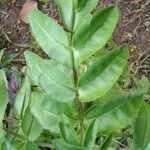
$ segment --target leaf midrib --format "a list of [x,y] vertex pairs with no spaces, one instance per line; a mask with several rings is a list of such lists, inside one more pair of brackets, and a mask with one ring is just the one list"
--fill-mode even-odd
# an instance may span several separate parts
[[46,74],[42,72],[40,68],[37,66],[36,65],[37,71],[38,69],[41,73],[38,77],[41,75],[47,76],[45,77],[50,80],[53,84],[61,86],[63,86],[63,87],[68,89],[74,91],[74,89],[70,87],[64,85],[58,82],[53,78],[52,78]]
[[[116,57],[120,57],[118,56],[122,55],[123,51],[121,51],[121,52],[117,54],[114,58],[113,60],[112,58],[111,62],[110,60],[106,67],[102,70],[100,74],[94,77],[93,80],[92,80],[85,85],[86,84],[84,84],[79,87],[85,86],[91,83],[103,74],[113,62],[114,61],[118,58]],[[110,54],[112,53],[108,54],[108,55],[112,55]],[[112,52],[113,54],[113,51]],[[107,54],[106,53],[106,55],[107,55]],[[92,66],[91,65],[91,67],[92,67]],[[81,75],[81,77],[82,77],[82,76]]]
[[[33,16],[32,20],[34,20],[34,21],[40,28],[45,34],[48,38],[49,39],[54,42],[59,44],[60,45],[67,48],[65,49],[70,52],[69,50],[71,49],[66,45],[60,42],[54,38],[50,36],[50,33],[49,35],[47,31],[46,33],[46,29],[45,31],[43,27]],[[67,35],[66,34],[66,36],[67,36]],[[69,42],[68,41],[68,43],[69,43]]]

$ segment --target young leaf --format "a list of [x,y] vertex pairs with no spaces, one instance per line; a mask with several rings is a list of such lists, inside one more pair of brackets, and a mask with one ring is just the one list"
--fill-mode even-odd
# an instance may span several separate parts
[[146,148],[150,142],[150,106],[148,104],[144,104],[144,102],[140,110],[137,118],[136,119],[134,126],[134,144],[135,150],[145,150]]
[[111,89],[120,76],[123,71],[124,66],[127,64],[128,56],[128,50],[127,46],[122,46],[124,47],[118,48],[107,54],[101,57],[84,73],[81,76],[79,80],[79,94],[80,100],[84,102],[88,101],[92,101],[102,96]]
[[98,124],[97,120],[96,120],[92,121],[92,122],[89,127],[85,136],[84,143],[84,147],[88,150],[89,150],[93,149],[95,140],[97,135],[98,128]]
[[75,48],[74,52],[75,58],[75,63],[77,67],[81,62],[85,60],[92,55],[98,50],[102,48],[110,38],[114,30],[118,20],[118,14],[119,16],[118,9],[116,6],[112,6],[96,13],[96,15],[94,15],[90,23],[86,25],[83,26],[76,31],[73,38],[73,44]]
[[36,119],[31,113],[29,107],[28,107],[25,112],[25,113],[24,117],[22,121],[22,126],[21,124],[23,132],[30,141],[35,141],[40,135],[43,129],[41,125],[40,125]]
[[99,1],[100,0],[78,0],[77,6],[77,8],[75,4],[76,9],[74,21],[74,30],[72,31],[76,31],[80,26],[82,22],[84,17],[88,16],[91,12],[96,6]]
[[150,83],[148,79],[148,77],[147,79],[144,75],[142,78],[142,79],[137,81],[136,84],[136,89],[140,91],[138,92],[142,92],[144,94],[148,93],[150,87]]
[[16,98],[14,108],[15,113],[17,118],[20,119],[21,119],[25,112],[26,107],[27,109],[29,99],[29,95],[31,90],[30,87],[30,83],[28,77],[26,76],[21,87],[16,96]]
[[98,104],[92,107],[88,110],[86,111],[85,115],[87,119],[92,119],[97,118],[98,122],[98,124],[99,130],[98,128],[99,133],[112,132],[118,131],[120,129],[131,123],[131,121],[136,115],[141,105],[142,100],[142,96],[136,93],[124,93],[113,97],[105,103],[101,104]]
[[7,106],[8,100],[8,86],[7,88],[8,84],[7,86],[7,80],[5,74],[3,70],[0,70],[0,139],[3,134],[2,127],[3,129],[3,123],[2,122],[4,118],[5,111]]
[[48,55],[56,60],[61,63],[69,67],[73,66],[72,65],[71,55],[71,51],[67,46],[69,45],[68,38],[66,34],[62,28],[55,22],[50,18],[38,10],[32,10],[29,14],[29,24],[30,24],[33,35],[36,40],[42,48]]
[[69,31],[72,31],[73,27],[75,11],[74,10],[74,1],[72,0],[66,1],[68,0],[55,0],[60,12],[60,14],[63,20],[66,27]]
[[34,85],[38,85],[42,87],[42,88],[46,93],[50,95],[55,99],[60,100],[58,101],[63,101],[67,102],[73,100],[75,97],[75,92],[72,88],[73,86],[72,79],[72,75],[71,70],[56,63],[48,61],[45,61],[37,55],[31,52],[25,52],[25,56],[29,70],[29,76]]
[[55,140],[54,143],[55,145],[57,150],[84,150],[84,148],[77,146],[69,144],[59,140]]
[[80,145],[79,142],[78,136],[76,132],[71,126],[70,124],[64,124],[62,121],[61,123],[60,121],[59,126],[61,133],[62,136],[67,143],[78,146]]

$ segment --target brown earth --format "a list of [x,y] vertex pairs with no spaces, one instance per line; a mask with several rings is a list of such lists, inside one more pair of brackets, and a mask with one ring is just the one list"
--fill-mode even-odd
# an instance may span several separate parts
[[[126,43],[129,44],[131,55],[130,63],[135,69],[135,75],[145,75],[150,77],[150,0],[101,0],[97,7],[98,8],[102,8],[107,6],[111,4],[117,4],[120,9],[120,20],[113,36],[113,40],[118,44],[122,44]],[[0,4],[0,48],[6,48],[6,53],[10,53],[17,52],[19,55],[19,57],[13,61],[15,61],[15,65],[20,66],[20,64],[24,64],[23,55],[23,51],[27,50],[31,50],[41,55],[45,55],[40,49],[35,42],[31,35],[28,24],[23,23],[20,19],[19,15],[22,7],[25,1],[23,0],[5,0],[6,2]],[[61,19],[58,15],[58,12],[54,3],[54,0],[50,0],[46,6],[42,1],[43,0],[38,0],[38,8],[56,20],[59,20],[59,23],[61,23]]]

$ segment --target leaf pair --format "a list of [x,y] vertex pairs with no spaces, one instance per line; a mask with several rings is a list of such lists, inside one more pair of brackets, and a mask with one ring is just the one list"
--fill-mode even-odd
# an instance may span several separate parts
[[[104,46],[111,36],[113,32],[117,22],[118,18],[118,8],[113,6],[98,12],[94,15],[89,23],[83,21],[83,23],[79,26],[79,22],[82,22],[81,20],[85,15],[90,13],[95,6],[99,0],[89,0],[83,3],[79,1],[79,6],[83,7],[79,10],[73,10],[75,5],[73,0],[67,1],[63,0],[57,0],[57,2],[66,25],[69,29],[74,27],[75,28],[80,27],[76,30],[74,35],[71,35],[72,41],[69,40],[70,36],[68,36],[62,28],[55,22],[50,18],[39,11],[35,10],[31,11],[29,15],[29,20],[32,32],[36,40],[45,52],[51,57],[62,64],[66,66],[72,68],[74,64],[77,68],[81,62],[85,60],[96,52]],[[70,7],[67,10],[66,7]],[[72,60],[75,59],[75,61]]]
[[[127,64],[128,54],[128,48],[125,46],[116,49],[108,54],[101,57],[83,74],[80,76],[78,87],[79,85],[79,96],[81,101],[91,101],[96,99],[102,96],[111,89],[120,76],[123,71],[124,66]],[[33,83],[33,84],[41,86],[44,91],[54,99],[61,101],[59,100],[66,102],[73,100],[75,97],[75,90],[73,90],[72,75],[70,70],[58,64],[53,63],[48,61],[45,61],[39,57],[37,55],[30,52],[26,52],[25,55],[29,69],[29,74],[30,78]]]

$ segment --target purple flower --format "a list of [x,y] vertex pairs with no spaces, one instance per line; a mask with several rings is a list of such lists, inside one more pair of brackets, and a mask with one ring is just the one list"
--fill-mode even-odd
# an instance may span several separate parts
[[15,102],[16,94],[19,88],[19,85],[16,77],[13,73],[12,76],[11,74],[8,80],[8,85],[9,99],[9,104],[11,108],[13,107]]

